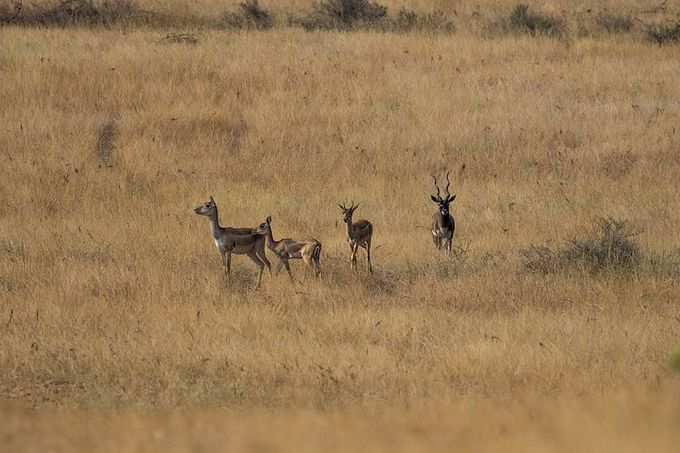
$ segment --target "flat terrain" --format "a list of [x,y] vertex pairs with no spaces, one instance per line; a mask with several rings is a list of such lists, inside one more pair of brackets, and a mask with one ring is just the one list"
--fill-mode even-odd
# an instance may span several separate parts
[[[265,32],[196,31],[197,44],[168,43],[165,31],[0,27],[0,426],[0,440],[13,451],[271,451],[449,451],[455,445],[467,451],[672,451],[680,440],[679,383],[670,359],[680,345],[680,288],[675,257],[680,246],[680,84],[680,46],[657,47],[635,36],[602,36],[563,40],[511,35],[486,39],[468,30],[453,34],[311,33],[284,27]],[[206,220],[191,211],[213,194],[224,226],[255,226],[271,214],[275,237],[315,237],[323,243],[322,280],[305,277],[301,262],[294,263],[295,286],[283,275],[265,276],[261,290],[253,291],[257,269],[246,257],[233,258],[233,282],[227,289]],[[625,270],[529,272],[523,252],[533,246],[564,247],[570,239],[590,237],[592,225],[602,216],[625,220],[635,228],[642,263]],[[441,177],[450,169],[457,225],[455,257],[447,258],[435,252],[428,230],[433,211],[431,174]],[[357,274],[351,273],[338,202],[362,202],[357,214],[375,225],[374,275],[367,275],[362,253]]]

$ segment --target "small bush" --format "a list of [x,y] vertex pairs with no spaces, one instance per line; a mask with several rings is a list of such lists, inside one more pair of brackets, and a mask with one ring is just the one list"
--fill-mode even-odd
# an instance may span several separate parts
[[248,29],[265,30],[273,28],[273,17],[270,11],[260,6],[258,0],[247,0],[240,3],[238,12],[230,12],[225,14],[224,19],[225,23],[230,27],[240,29]]
[[596,22],[599,27],[608,33],[613,34],[630,32],[633,27],[633,19],[629,16],[624,16],[604,13],[597,16]]
[[535,35],[542,35],[554,37],[561,37],[564,33],[565,29],[564,24],[560,19],[544,14],[529,11],[528,5],[522,4],[518,4],[512,11],[507,21],[509,28],[513,31]]
[[672,44],[680,42],[680,21],[678,23],[669,25],[667,24],[656,25],[648,28],[646,33],[649,40],[653,41],[659,45]]
[[414,31],[421,32],[432,32],[451,33],[455,31],[455,26],[452,20],[445,14],[441,11],[436,11],[425,14],[419,14],[414,11],[402,8],[392,22],[392,27],[394,31],[401,32],[410,32]]
[[300,25],[306,30],[310,31],[317,30],[338,30],[345,31],[362,28],[385,27],[387,19],[387,7],[368,0],[323,0],[316,4],[312,12],[305,16],[290,21],[295,25]]
[[118,129],[116,119],[112,118],[104,122],[98,127],[97,132],[96,152],[99,160],[106,167],[112,167],[113,153],[115,146],[115,142],[118,136]]
[[569,270],[580,270],[596,273],[604,271],[610,271],[629,272],[638,269],[641,263],[641,253],[639,245],[631,238],[639,233],[626,222],[610,218],[602,218],[597,221],[593,227],[590,237],[583,239],[573,239],[560,249],[552,249],[542,246],[533,246],[520,252],[523,259],[525,269],[529,271],[546,274]]

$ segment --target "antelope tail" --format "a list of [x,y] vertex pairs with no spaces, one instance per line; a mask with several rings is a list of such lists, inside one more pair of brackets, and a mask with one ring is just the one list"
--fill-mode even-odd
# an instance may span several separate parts
[[312,259],[318,263],[320,262],[320,258],[322,246],[320,242],[316,241],[312,254]]

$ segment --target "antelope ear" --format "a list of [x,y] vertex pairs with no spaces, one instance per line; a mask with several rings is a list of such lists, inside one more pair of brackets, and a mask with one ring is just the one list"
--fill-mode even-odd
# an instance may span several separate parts
[[455,200],[456,196],[457,195],[449,195],[447,199],[447,203],[451,203]]
[[438,203],[442,200],[438,197],[433,196],[435,195],[431,195],[431,198],[433,202]]
[[209,200],[210,201],[214,203],[214,200],[212,195],[210,195]]
[[338,204],[338,207],[342,210],[344,211],[345,210],[344,206],[343,206],[340,204]]
[[269,224],[271,223],[271,216],[268,216],[266,219],[266,223]]

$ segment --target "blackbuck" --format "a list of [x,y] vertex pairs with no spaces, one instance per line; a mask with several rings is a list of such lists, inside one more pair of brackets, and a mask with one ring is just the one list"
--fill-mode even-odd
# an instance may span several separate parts
[[258,228],[258,233],[265,234],[267,247],[277,256],[278,260],[276,267],[277,272],[281,272],[281,267],[285,267],[291,280],[294,281],[290,267],[289,260],[294,259],[300,259],[305,263],[308,268],[312,270],[315,276],[319,277],[321,272],[320,265],[320,258],[322,246],[318,240],[313,239],[298,241],[288,238],[278,240],[274,240],[271,225],[271,216],[268,216],[265,221]]
[[359,246],[366,249],[367,255],[368,270],[372,273],[371,254],[371,244],[373,229],[372,224],[366,220],[360,220],[353,222],[352,217],[354,212],[359,206],[359,204],[355,205],[352,201],[351,207],[345,207],[343,203],[338,205],[342,211],[343,219],[347,226],[347,240],[351,251],[350,260],[351,268],[356,270],[357,266],[357,254]]
[[231,254],[242,255],[246,255],[258,266],[259,270],[258,280],[256,290],[260,286],[265,265],[271,274],[271,266],[265,254],[265,246],[266,236],[257,229],[249,228],[240,228],[224,227],[220,226],[218,210],[217,205],[211,195],[208,201],[193,210],[196,214],[208,217],[210,221],[211,231],[214,242],[223,261],[225,275],[227,285],[230,281],[231,259]]
[[438,211],[433,215],[432,228],[432,234],[434,245],[438,250],[445,249],[447,254],[451,254],[454,233],[455,231],[455,223],[454,219],[449,212],[449,205],[455,200],[456,196],[450,194],[449,189],[450,184],[448,171],[446,175],[447,184],[445,189],[446,195],[442,198],[435,176],[432,176],[437,194],[431,196],[432,201],[438,205]]

